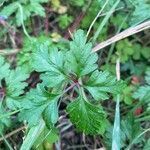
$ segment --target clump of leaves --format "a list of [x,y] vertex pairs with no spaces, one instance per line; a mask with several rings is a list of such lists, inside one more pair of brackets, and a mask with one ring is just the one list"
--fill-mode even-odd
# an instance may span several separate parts
[[[31,90],[25,94],[23,94],[23,89],[28,85],[24,81],[28,76],[19,67],[14,70],[9,70],[8,64],[5,64],[3,58],[0,58],[2,67],[0,71],[4,69],[10,71],[9,76],[6,76],[6,88],[7,94],[6,99],[6,103],[5,107],[15,111],[18,107],[21,110],[18,116],[20,121],[27,121],[29,128],[36,127],[43,119],[46,128],[50,130],[54,129],[59,117],[59,105],[61,101],[65,96],[66,92],[73,89],[77,94],[76,98],[73,98],[66,108],[66,110],[72,123],[76,126],[77,130],[91,135],[99,134],[103,134],[106,129],[108,124],[107,115],[100,103],[102,101],[109,99],[110,95],[115,95],[121,92],[124,87],[125,87],[122,81],[117,81],[115,77],[111,75],[106,71],[103,72],[98,70],[98,66],[96,63],[98,59],[97,54],[92,52],[92,44],[87,42],[86,36],[82,30],[78,30],[73,37],[73,41],[70,42],[70,49],[67,51],[62,51],[58,50],[56,46],[48,46],[47,43],[43,44],[37,45],[36,50],[32,52],[31,56],[32,60],[32,67],[35,71],[40,73],[40,77],[43,83],[38,84],[36,88]],[[1,79],[5,77],[5,74],[0,75]]]
[[18,1],[14,1],[10,3],[1,10],[0,15],[3,16],[7,17],[7,18],[14,14],[15,14],[15,18],[14,20],[17,26],[21,26],[23,21],[27,20],[29,18],[33,15],[38,15],[42,17],[46,16],[45,15],[45,11],[42,5],[41,4],[49,1],[47,0],[22,0]]
[[[70,50],[66,54],[59,50],[55,48],[48,49],[48,47],[42,44],[38,49],[33,55],[33,67],[37,72],[41,72],[41,78],[43,81],[42,85],[38,88],[41,92],[41,102],[36,102],[44,104],[40,108],[40,113],[39,114],[43,115],[43,119],[47,122],[47,124],[53,125],[57,122],[58,114],[58,108],[57,103],[64,92],[64,86],[67,85],[71,86],[73,83],[77,88],[78,98],[69,104],[67,108],[67,111],[73,124],[75,124],[79,131],[82,131],[88,134],[104,133],[107,123],[106,115],[104,111],[101,106],[96,106],[89,101],[87,96],[84,91],[86,89],[90,92],[94,99],[99,100],[104,100],[109,98],[107,93],[111,93],[116,94],[120,92],[123,86],[122,82],[116,81],[115,77],[111,76],[106,72],[99,72],[97,69],[97,65],[96,63],[98,58],[96,53],[92,53],[91,48],[92,50],[92,43],[86,43],[86,38],[82,30],[78,30],[74,35],[73,39],[70,43]],[[89,81],[84,81],[84,77],[89,77]],[[34,104],[36,100],[31,99],[32,103]],[[52,89],[50,93],[48,89]],[[30,116],[30,108],[27,112],[29,112]],[[28,119],[28,115],[26,115],[26,119]],[[42,87],[41,86],[47,87],[46,89]],[[48,99],[46,101],[46,94]],[[35,119],[31,119],[32,122]],[[111,81],[108,83],[107,81]],[[50,95],[54,95],[51,97]],[[35,106],[39,106],[38,104]],[[31,109],[33,110],[33,106]],[[51,118],[55,118],[54,120]]]
[[[37,50],[37,47],[43,43],[49,47],[54,46],[59,48],[60,46],[62,50],[66,49],[66,48],[68,44],[67,42],[58,40],[57,37],[53,36],[55,37],[44,36],[43,34],[35,38],[35,37],[30,38],[32,39],[25,38],[23,42],[23,46],[22,48],[17,55],[17,65],[23,68],[28,72],[31,73],[33,69],[32,66],[32,60],[30,56],[31,56],[33,52]],[[56,41],[57,39],[57,42],[54,42],[52,41]]]
[[[150,57],[150,49],[147,47],[143,47],[139,44],[137,43],[133,43],[131,42],[127,39],[120,41],[116,44],[116,50],[117,50],[115,55],[112,56],[112,62],[115,62],[117,57],[117,55],[119,55],[122,63],[126,63],[128,61],[132,58],[134,60],[139,60],[143,58],[145,59],[149,59]],[[142,52],[141,50],[142,48]]]
[[[121,81],[116,81],[115,77],[111,76],[108,72],[99,72],[97,69],[97,65],[96,63],[98,58],[96,53],[92,53],[92,43],[86,43],[86,38],[82,30],[78,30],[74,35],[73,39],[70,43],[70,50],[66,53],[60,51],[55,47],[49,48],[46,44],[38,46],[36,51],[34,53],[33,51],[32,60],[33,67],[37,72],[41,72],[41,78],[43,81],[43,83],[37,86],[37,88],[30,91],[26,96],[22,102],[23,111],[21,111],[20,116],[21,120],[27,120],[30,126],[35,125],[39,122],[39,118],[43,118],[45,121],[47,126],[50,128],[57,122],[58,118],[58,104],[59,98],[63,96],[65,89],[66,85],[70,86],[74,83],[77,88],[78,98],[69,104],[67,108],[67,111],[73,124],[75,124],[79,131],[82,131],[88,134],[104,133],[107,126],[107,122],[106,115],[104,111],[101,106],[97,106],[91,103],[91,100],[88,100],[88,97],[83,90],[87,89],[92,96],[96,101],[108,99],[109,95],[106,93],[118,94],[124,86]],[[85,76],[90,80],[84,81]]]
[[9,69],[10,67],[11,66],[7,63],[5,61],[3,57],[0,57],[0,92],[1,90],[0,99],[0,117],[1,119],[0,124],[1,128],[0,132],[2,132],[5,127],[10,125],[10,121],[9,112],[5,111],[9,108],[11,110],[15,110],[15,108],[19,105],[20,95],[22,95],[24,93],[24,89],[27,85],[28,84],[24,82],[29,76],[23,69],[19,68],[13,69]]
[[60,16],[59,16],[58,20],[59,22],[59,26],[62,30],[63,29],[67,28],[72,21],[73,21],[73,17],[68,15],[69,14],[65,14]]

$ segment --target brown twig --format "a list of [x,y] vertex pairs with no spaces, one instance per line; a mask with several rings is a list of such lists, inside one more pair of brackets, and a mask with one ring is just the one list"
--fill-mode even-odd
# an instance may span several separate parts
[[[8,138],[17,133],[21,131],[27,127],[25,126],[23,126],[9,133],[4,136],[6,138]],[[4,138],[2,136],[0,139],[0,142],[4,140]]]
[[107,40],[103,42],[102,42],[93,48],[93,52],[95,52],[99,50],[108,46],[108,45],[112,45],[111,44],[123,39],[130,36],[142,31],[147,29],[150,28],[150,21],[147,21],[145,22],[133,27],[131,27],[120,33]]

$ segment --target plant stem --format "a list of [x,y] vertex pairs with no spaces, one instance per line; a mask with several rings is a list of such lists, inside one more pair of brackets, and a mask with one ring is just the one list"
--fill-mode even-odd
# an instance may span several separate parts
[[99,16],[102,12],[109,1],[110,0],[106,0],[105,4],[103,6],[98,13],[92,22],[88,30],[86,37],[88,37],[89,34],[94,24],[98,18]]
[[112,7],[108,13],[104,18],[102,22],[98,28],[93,38],[92,43],[95,43],[97,39],[103,28],[111,16],[111,15],[117,6],[119,4],[120,0],[117,0],[116,2]]
[[[112,150],[120,150],[120,135],[121,137],[120,132],[120,94],[117,95],[117,100],[115,114],[115,118],[113,130],[112,141]],[[118,59],[116,63],[116,73],[117,79],[119,82],[120,78],[120,60]]]
[[84,99],[84,100],[88,101],[86,95],[84,91],[84,88],[82,86],[83,86],[82,79],[80,77],[79,80],[78,80],[80,85],[82,85],[77,87],[79,88],[79,89]]
[[12,112],[7,113],[3,115],[0,115],[0,119],[4,117],[7,117],[17,113],[21,110],[23,109],[18,109],[20,110],[16,110]]
[[21,4],[17,2],[16,4],[17,4],[20,10],[21,19],[20,17],[23,29],[24,32],[26,36],[30,39],[31,39],[31,38],[26,30],[24,23],[23,14],[23,10]]
[[[115,44],[114,42],[111,46],[111,47],[109,51],[108,56],[106,60],[106,65],[108,65],[110,59],[114,49],[115,45]],[[129,16],[129,14],[128,14],[123,21],[118,29],[117,34],[120,32],[125,22]]]
[[65,90],[63,93],[64,95],[66,93],[78,84],[79,83],[73,83],[66,89]]

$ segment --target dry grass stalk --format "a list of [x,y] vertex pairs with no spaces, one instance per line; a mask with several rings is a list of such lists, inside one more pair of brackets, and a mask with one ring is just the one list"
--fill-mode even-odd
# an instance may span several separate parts
[[147,21],[145,22],[133,27],[131,27],[120,33],[107,40],[103,42],[102,42],[93,48],[93,52],[96,52],[103,48],[104,48],[116,42],[132,35],[142,31],[150,28],[150,21]]

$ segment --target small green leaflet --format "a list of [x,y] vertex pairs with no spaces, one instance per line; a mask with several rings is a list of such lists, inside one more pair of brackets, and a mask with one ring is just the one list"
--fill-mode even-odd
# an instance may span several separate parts
[[144,100],[145,101],[149,101],[150,95],[150,86],[148,85],[143,85],[145,86],[141,86],[134,94],[133,97],[136,99]]
[[103,134],[107,125],[107,122],[106,115],[102,109],[102,108],[91,104],[87,101],[84,100],[83,97],[79,97],[79,98],[70,103],[67,108],[67,111],[69,114],[70,119],[73,124],[77,127],[78,131],[84,132],[84,133],[92,135],[95,134]]
[[140,99],[142,102],[142,100],[148,102],[149,102],[150,94],[150,71],[149,69],[146,73],[145,81],[146,79],[146,84],[140,87],[133,95],[134,98],[136,99]]
[[62,29],[66,29],[73,20],[73,17],[67,14],[63,14],[65,15],[60,15],[58,19],[59,21],[59,27]]
[[131,18],[130,24],[133,25],[140,23],[148,19],[150,19],[150,3],[146,0],[135,0],[137,1],[130,0],[133,1],[135,8],[135,9],[132,14],[130,18]]
[[6,90],[6,96],[5,96],[7,107],[9,107],[11,109],[15,109],[18,104],[19,103],[15,100],[19,100],[18,99],[21,94],[23,94],[24,90],[24,89],[27,85],[28,84],[24,81],[29,77],[29,73],[28,75],[23,69],[19,67],[15,69],[11,69],[11,70],[9,69],[10,65],[9,64],[4,62],[4,58],[2,57],[0,57],[0,83],[2,79],[5,79],[6,87],[5,86]]
[[24,91],[23,90],[27,85],[27,83],[26,82],[22,82],[24,81],[29,77],[29,73],[28,75],[22,68],[16,68],[15,70],[11,70],[10,74],[7,76],[6,81],[7,95],[13,97],[19,96],[19,95],[23,94]]
[[50,38],[43,35],[38,36],[37,38],[33,37],[35,38],[32,37],[32,39],[30,39],[26,37],[23,42],[23,47],[19,52],[17,55],[17,65],[22,67],[28,71],[26,72],[30,72],[29,73],[33,71],[32,65],[32,61],[31,57],[30,57],[33,52],[36,51],[37,47],[37,45],[40,45],[44,43],[45,44],[48,46],[51,46],[52,44],[52,42]]
[[30,75],[26,73],[26,71],[21,68],[16,68],[15,70],[11,70],[9,74],[7,75],[5,80],[6,80],[6,100],[7,106],[11,109],[15,109],[18,105],[18,101],[16,100],[18,100],[20,95],[24,93],[24,88],[28,85],[25,81],[29,76]]
[[23,102],[22,100],[22,106],[23,110],[20,112],[19,116],[21,121],[26,120],[28,123],[30,127],[39,123],[40,118],[44,117],[43,118],[47,126],[50,128],[57,122],[58,116],[58,110],[57,103],[59,96],[58,94],[53,94],[48,92],[44,89],[43,85],[38,85],[36,89],[32,89],[25,97]]
[[122,132],[121,133],[124,138],[123,139],[124,144],[127,140],[131,142],[132,142],[132,140],[138,136],[138,133],[139,135],[142,131],[141,126],[140,128],[140,123],[135,121],[135,119],[133,115],[134,114],[128,114],[125,119],[124,118],[121,122],[121,128]]
[[71,73],[74,72],[78,78],[79,77],[80,77],[90,73],[96,69],[97,68],[97,64],[96,63],[98,59],[98,57],[96,53],[92,53],[92,44],[90,43],[86,43],[86,36],[84,34],[83,30],[79,30],[74,34],[73,39],[73,40],[74,41],[70,42],[70,50],[67,54],[67,61],[66,65],[68,69]]
[[0,11],[0,15],[8,17],[12,14],[17,10],[17,6],[16,2],[12,2],[14,3],[11,3],[3,8],[1,12]]
[[125,84],[121,81],[117,81],[115,77],[111,76],[107,71],[101,72],[100,73],[97,69],[96,71],[94,71],[87,82],[84,87],[89,91],[95,100],[104,100],[109,98],[108,92],[109,93],[116,94],[120,93],[125,86]]
[[39,45],[39,49],[38,47],[37,50],[35,53],[34,52],[32,57],[33,59],[33,68],[38,72],[45,72],[45,74],[42,74],[41,77],[46,86],[50,87],[54,87],[58,85],[62,84],[62,82],[66,80],[64,66],[64,56],[62,52],[57,49],[58,48],[53,47],[50,49],[49,50],[48,46],[43,44],[44,45]]

